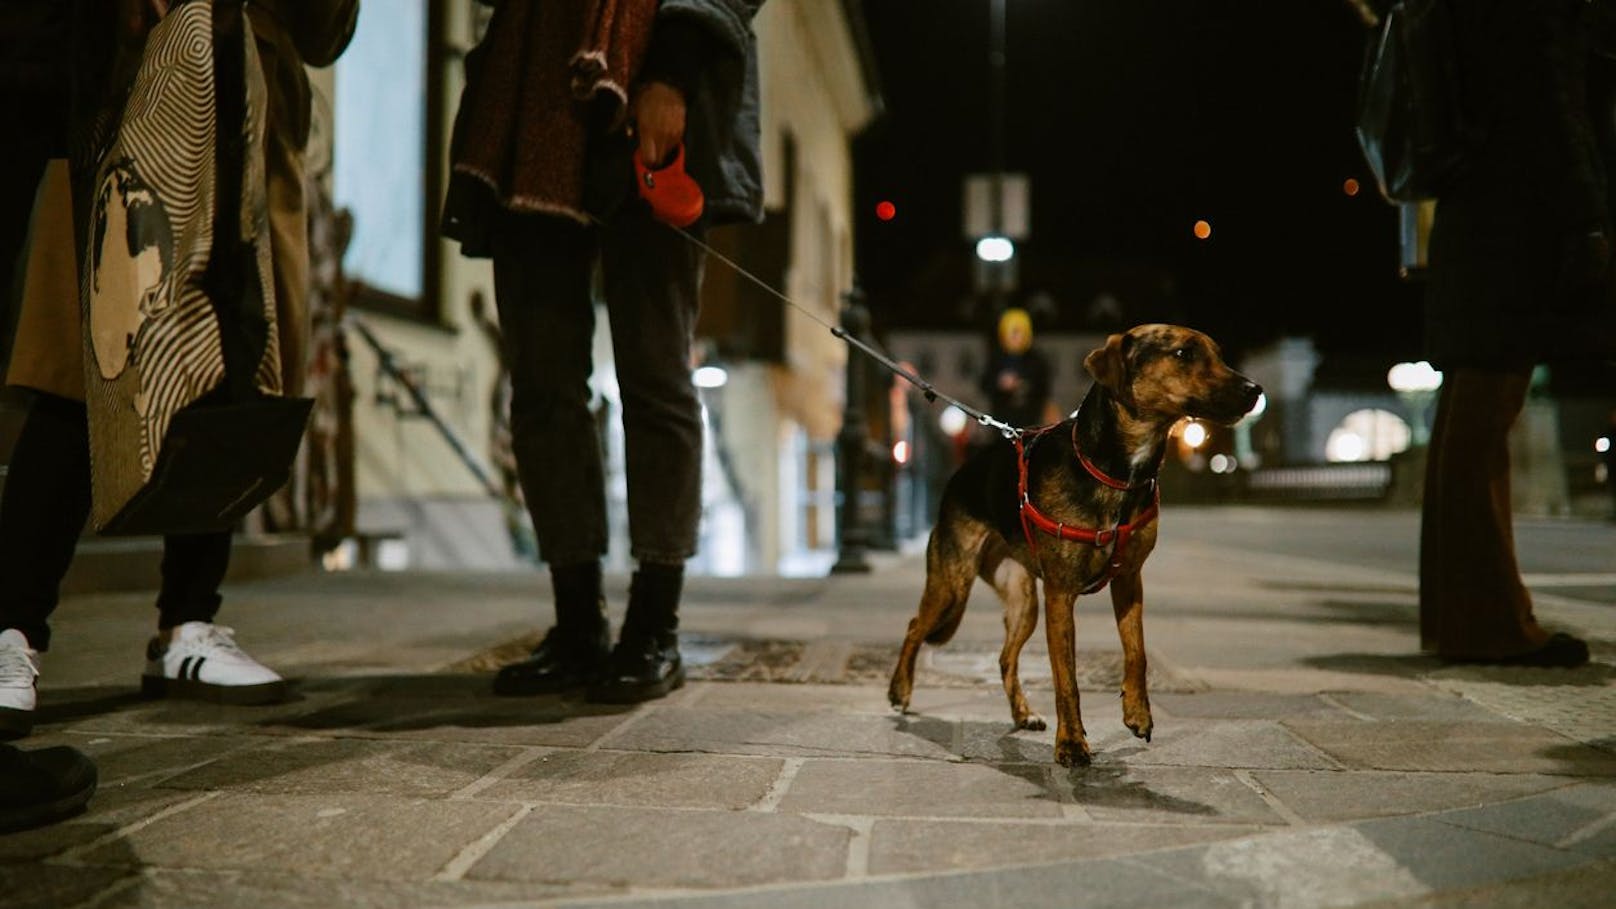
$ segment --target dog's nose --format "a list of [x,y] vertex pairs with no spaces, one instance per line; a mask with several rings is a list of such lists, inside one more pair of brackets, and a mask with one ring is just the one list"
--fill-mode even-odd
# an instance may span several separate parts
[[1260,396],[1264,393],[1260,385],[1249,380],[1245,380],[1242,387],[1247,403],[1248,410],[1255,405]]

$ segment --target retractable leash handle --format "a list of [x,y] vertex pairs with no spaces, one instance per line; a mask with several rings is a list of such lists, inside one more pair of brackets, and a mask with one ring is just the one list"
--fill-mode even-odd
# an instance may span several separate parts
[[704,212],[704,196],[698,183],[684,170],[685,150],[681,142],[671,160],[661,168],[650,168],[636,149],[633,159],[636,176],[636,187],[641,198],[647,202],[656,218],[674,227],[682,229],[694,224]]

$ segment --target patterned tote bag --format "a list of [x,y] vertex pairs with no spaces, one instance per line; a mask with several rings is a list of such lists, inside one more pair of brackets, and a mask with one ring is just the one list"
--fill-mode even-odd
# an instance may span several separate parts
[[94,527],[112,535],[224,531],[287,481],[311,402],[281,395],[262,147],[267,95],[241,0],[181,0],[152,31],[111,142],[101,154],[90,196],[81,285],[86,397],[89,415]]

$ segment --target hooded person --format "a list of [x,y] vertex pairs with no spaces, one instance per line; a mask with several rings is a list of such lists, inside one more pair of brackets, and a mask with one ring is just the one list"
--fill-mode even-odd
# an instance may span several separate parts
[[1002,312],[997,325],[997,342],[979,384],[988,401],[988,411],[997,418],[1017,427],[1040,425],[1050,421],[1050,369],[1047,359],[1034,347],[1031,317],[1025,309],[1011,307]]

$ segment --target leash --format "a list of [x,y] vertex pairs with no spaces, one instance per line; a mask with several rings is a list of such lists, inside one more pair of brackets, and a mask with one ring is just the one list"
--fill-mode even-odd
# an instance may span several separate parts
[[[800,304],[685,228],[657,219],[659,223],[683,237],[686,241],[722,263],[733,272],[827,330],[834,336],[870,358],[894,375],[916,388],[932,403],[940,399],[959,409],[979,424],[996,430],[1007,440],[1021,437],[1022,430],[937,389],[933,384],[865,341],[849,333],[845,328],[827,321],[805,306]],[[596,227],[605,227],[604,222],[592,213],[584,213]]]

